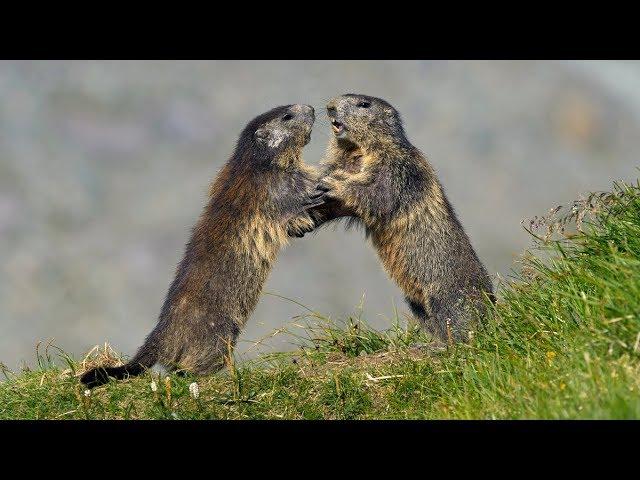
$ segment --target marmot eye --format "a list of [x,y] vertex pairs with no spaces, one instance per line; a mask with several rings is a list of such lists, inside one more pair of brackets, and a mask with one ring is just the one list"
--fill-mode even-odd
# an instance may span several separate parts
[[292,119],[294,117],[290,114],[285,114],[282,118],[283,121],[287,121]]
[[371,103],[366,101],[362,101],[357,104],[358,107],[363,108],[369,108],[371,105]]

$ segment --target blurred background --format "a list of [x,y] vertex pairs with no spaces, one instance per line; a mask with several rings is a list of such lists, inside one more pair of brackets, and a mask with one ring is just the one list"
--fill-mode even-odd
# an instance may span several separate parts
[[[319,119],[304,158],[317,165],[330,135],[323,108],[330,97],[351,91],[385,98],[403,114],[409,139],[430,158],[475,248],[491,274],[510,275],[515,259],[531,242],[519,223],[556,205],[569,203],[583,192],[609,188],[613,179],[636,180],[640,137],[640,62],[428,61],[64,61],[24,62],[0,61],[0,360],[13,370],[35,363],[35,343],[49,340],[78,358],[94,345],[108,341],[119,351],[132,355],[154,325],[191,228],[205,203],[208,184],[232,151],[239,132],[250,118],[278,104],[309,103],[316,107]],[[398,288],[387,277],[360,231],[345,232],[341,225],[295,241],[282,253],[264,290],[290,298],[333,318],[345,317],[363,306],[362,316],[379,329],[390,323],[396,306],[400,315],[407,311]],[[246,358],[255,355],[252,343],[305,312],[302,307],[272,295],[264,295],[240,340],[238,351]],[[291,348],[289,336],[277,336],[266,345],[265,351]]]

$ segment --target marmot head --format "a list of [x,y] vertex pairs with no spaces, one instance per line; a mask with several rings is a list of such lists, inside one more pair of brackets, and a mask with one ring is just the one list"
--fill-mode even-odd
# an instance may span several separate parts
[[382,99],[365,95],[355,94],[345,94],[329,101],[327,105],[327,111],[335,137],[340,141],[352,142],[361,147],[365,147],[374,143],[405,139],[400,115],[389,103]]
[[276,107],[258,116],[248,123],[240,135],[234,156],[237,161],[244,163],[250,163],[253,168],[269,168],[275,166],[286,166],[299,159],[302,148],[309,142],[312,128],[315,118],[313,106],[296,104]]

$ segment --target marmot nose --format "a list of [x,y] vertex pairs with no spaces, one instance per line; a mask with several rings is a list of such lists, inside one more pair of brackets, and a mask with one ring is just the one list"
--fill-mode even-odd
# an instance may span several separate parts
[[300,110],[302,114],[307,116],[311,118],[311,119],[315,119],[314,109],[312,106],[308,105],[300,105]]
[[315,118],[314,113],[314,108],[309,105],[297,104],[293,106],[292,110],[298,114],[305,116],[312,117],[310,118]]
[[327,110],[330,111],[335,111],[340,102],[340,98],[338,97],[336,98],[334,98],[330,99],[326,105]]

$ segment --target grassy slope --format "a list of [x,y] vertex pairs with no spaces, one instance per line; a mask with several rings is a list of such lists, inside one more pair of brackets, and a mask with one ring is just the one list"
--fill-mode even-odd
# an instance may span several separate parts
[[[500,301],[483,328],[474,333],[470,344],[451,347],[440,353],[425,354],[408,346],[419,339],[419,334],[395,327],[386,332],[374,332],[358,319],[350,319],[337,326],[318,316],[305,333],[304,348],[293,354],[283,354],[236,366],[210,378],[158,378],[149,373],[142,377],[101,387],[86,398],[75,377],[52,365],[51,358],[40,358],[40,369],[15,376],[8,373],[8,380],[0,385],[0,418],[393,418],[640,418],[640,187],[615,188],[615,194],[589,200],[598,210],[585,218],[584,232],[562,241],[540,242],[535,255],[528,253],[523,259],[522,271],[517,280],[501,287]],[[189,384],[197,380],[200,394],[197,400],[189,394]],[[155,393],[150,389],[153,378],[159,387]],[[73,370],[81,369],[80,364],[68,361]],[[582,209],[576,213],[582,221]]]

